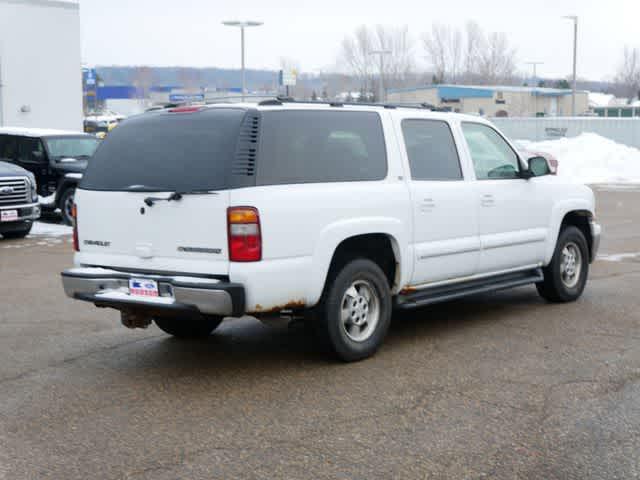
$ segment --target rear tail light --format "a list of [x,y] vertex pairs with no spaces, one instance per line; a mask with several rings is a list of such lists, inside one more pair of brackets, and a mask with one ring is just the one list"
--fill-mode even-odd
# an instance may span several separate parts
[[78,225],[77,216],[77,207],[75,203],[74,203],[72,208],[73,234],[73,247],[76,252],[79,252]]
[[262,257],[262,245],[260,223],[259,215],[257,209],[250,207],[232,207],[228,209],[228,227],[229,257],[230,261],[241,262],[247,262],[260,261]]

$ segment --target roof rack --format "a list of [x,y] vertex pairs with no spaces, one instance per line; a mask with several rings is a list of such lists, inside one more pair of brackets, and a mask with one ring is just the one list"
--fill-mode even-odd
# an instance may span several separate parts
[[314,100],[299,100],[289,97],[278,96],[272,99],[264,100],[258,103],[259,106],[275,106],[287,104],[300,104],[323,105],[328,105],[333,107],[354,106],[361,106],[378,107],[387,109],[408,108],[434,111],[449,112],[445,109],[436,107],[433,105],[425,103],[415,104],[397,104],[383,103],[361,102],[324,101]]

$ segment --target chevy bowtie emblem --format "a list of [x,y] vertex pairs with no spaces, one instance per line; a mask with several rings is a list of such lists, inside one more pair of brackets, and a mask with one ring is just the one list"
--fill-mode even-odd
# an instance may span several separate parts
[[5,186],[5,187],[0,188],[0,195],[9,195],[14,193],[14,188],[9,186]]

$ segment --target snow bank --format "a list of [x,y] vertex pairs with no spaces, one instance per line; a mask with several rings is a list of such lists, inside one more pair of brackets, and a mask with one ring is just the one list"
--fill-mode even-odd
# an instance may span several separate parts
[[57,237],[67,235],[72,235],[72,227],[64,225],[43,222],[39,221],[34,222],[32,229],[29,236],[38,236]]
[[578,183],[599,184],[640,184],[640,150],[620,144],[593,133],[584,133],[577,137],[537,142],[522,140],[516,142],[520,148],[532,151],[546,152],[554,156],[559,161],[558,175]]

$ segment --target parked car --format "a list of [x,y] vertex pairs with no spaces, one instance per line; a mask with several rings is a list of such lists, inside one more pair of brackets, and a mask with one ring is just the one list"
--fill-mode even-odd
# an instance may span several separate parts
[[22,238],[29,234],[33,223],[40,215],[40,208],[38,204],[38,197],[35,177],[29,171],[10,163],[0,161],[0,234],[5,238]]
[[90,158],[99,144],[99,140],[91,135],[76,132],[41,129],[7,128],[0,128],[0,160],[13,163],[31,172],[35,177],[38,187],[37,193],[42,197],[42,208],[46,210],[60,209],[62,218],[66,224],[71,225],[72,221],[71,211],[76,186],[80,180]]
[[176,108],[147,113],[127,120],[104,141],[89,166],[76,195],[75,267],[61,273],[67,296],[120,310],[125,326],[144,327],[154,321],[162,330],[178,337],[207,337],[225,317],[290,315],[307,318],[334,353],[347,362],[373,355],[386,335],[393,309],[410,309],[484,292],[535,283],[541,296],[552,302],[573,302],[582,294],[600,239],[592,190],[552,175],[544,157],[521,158],[511,143],[490,122],[478,117],[418,109],[338,104],[307,104],[273,101],[252,106],[245,104]]
[[117,127],[119,123],[123,118],[113,115],[97,115],[84,118],[84,133],[91,133],[102,139],[112,130]]

